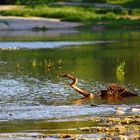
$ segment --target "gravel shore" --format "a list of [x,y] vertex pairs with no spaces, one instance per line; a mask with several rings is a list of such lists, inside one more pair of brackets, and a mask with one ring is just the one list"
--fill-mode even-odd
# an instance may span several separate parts
[[77,27],[81,25],[80,23],[72,22],[67,22],[61,21],[58,19],[52,19],[36,17],[16,17],[4,16],[0,16],[0,28],[1,32],[3,29],[4,31],[7,30],[24,30],[41,29],[72,29]]

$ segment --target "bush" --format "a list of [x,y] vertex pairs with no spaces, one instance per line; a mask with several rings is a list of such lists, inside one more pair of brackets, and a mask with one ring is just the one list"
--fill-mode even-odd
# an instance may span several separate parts
[[140,15],[140,9],[133,9],[131,14],[135,16],[136,16]]
[[129,15],[129,11],[125,9],[121,11],[121,14],[126,16]]
[[105,14],[106,18],[111,19],[116,19],[117,17],[114,13],[110,12],[109,13],[108,12],[106,16]]

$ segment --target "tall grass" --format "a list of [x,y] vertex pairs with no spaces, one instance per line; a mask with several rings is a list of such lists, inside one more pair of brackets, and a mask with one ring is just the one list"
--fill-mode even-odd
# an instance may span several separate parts
[[[106,14],[99,14],[95,12],[97,11],[93,8],[76,7],[69,6],[55,7],[50,7],[46,5],[39,5],[41,6],[29,7],[24,7],[26,8],[19,10],[21,9],[14,10],[0,11],[0,14],[6,16],[22,16],[26,17],[31,16],[45,17],[50,18],[59,18],[63,20],[74,21],[86,21],[94,19],[99,18],[105,15]],[[114,17],[115,19],[115,13],[114,15],[112,14]]]

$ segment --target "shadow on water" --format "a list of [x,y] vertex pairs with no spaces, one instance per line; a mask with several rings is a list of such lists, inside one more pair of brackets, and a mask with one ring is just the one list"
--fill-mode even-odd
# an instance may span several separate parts
[[[140,109],[140,97],[126,98],[127,99],[118,100],[84,99],[69,87],[69,80],[60,78],[58,75],[59,71],[65,72],[69,72],[79,78],[79,86],[96,94],[100,90],[105,88],[107,84],[114,82],[122,85],[140,94],[140,80],[138,76],[140,72],[140,60],[139,62],[140,42],[138,36],[140,35],[139,31],[106,31],[91,33],[86,32],[71,34],[60,34],[54,37],[44,35],[43,37],[39,35],[35,39],[29,38],[28,42],[23,42],[27,40],[28,37],[25,33],[22,41],[23,34],[16,41],[15,37],[8,37],[5,42],[1,36],[0,49],[0,118],[0,139],[8,138],[9,137],[17,139],[20,137],[27,139],[38,138],[51,138],[56,139],[69,137],[69,138],[93,138],[97,139],[108,138],[120,139],[126,137],[131,138],[135,133],[135,138],[140,137],[138,125],[140,121],[139,119],[140,111],[132,112],[132,108]],[[121,61],[126,61],[125,70],[124,81],[120,81],[116,76],[116,67]],[[118,127],[123,129],[126,131],[118,130]],[[128,127],[128,130],[124,125],[125,123]],[[72,134],[70,135],[60,135],[62,134]],[[125,122],[121,122],[124,118]],[[132,135],[132,127],[134,132]],[[135,117],[135,123],[133,120]],[[29,42],[31,40],[34,42]]]

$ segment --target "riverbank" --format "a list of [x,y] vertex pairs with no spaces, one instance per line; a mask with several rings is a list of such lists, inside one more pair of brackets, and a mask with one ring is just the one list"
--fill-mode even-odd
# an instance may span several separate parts
[[75,30],[78,28],[82,27],[82,29],[97,31],[116,28],[121,29],[139,29],[140,27],[139,21],[129,21],[129,19],[124,20],[122,19],[118,20],[114,20],[105,22],[99,21],[89,22],[85,23],[79,22],[61,21],[60,19],[36,17],[26,17],[8,16],[0,16],[0,30],[3,31],[11,31],[28,30],[39,31],[54,30],[58,31],[61,30],[66,30],[68,31]]
[[[57,140],[61,139],[68,140],[88,140],[92,139],[97,140],[97,139],[101,140],[106,139],[131,139],[129,140],[135,139],[139,139],[140,137],[139,129],[140,129],[139,123],[140,121],[140,115],[126,115],[128,116],[124,116],[98,117],[94,116],[93,118],[85,118],[85,120],[84,121],[79,119],[70,121],[68,120],[61,121],[57,120],[51,120],[49,121],[45,120],[39,121],[41,120],[35,121],[36,120],[29,121],[25,121],[25,120],[20,122],[16,121],[1,122],[0,124],[1,124],[3,128],[7,128],[7,126],[12,126],[10,129],[7,129],[7,132],[2,132],[0,135],[0,139],[5,140],[15,139],[19,139],[20,138],[25,140],[34,139],[40,139],[44,140],[48,139],[53,140],[57,139]],[[50,126],[51,124],[51,129],[47,129],[49,125]],[[15,129],[17,126],[18,127],[18,131]],[[42,130],[38,129],[40,128],[45,128]],[[14,129],[15,130],[11,129],[13,126],[14,128]],[[39,127],[36,126],[39,125]]]
[[24,17],[8,16],[0,16],[0,29],[1,31],[8,30],[41,30],[56,29],[56,30],[59,29],[71,29],[81,26],[81,23],[73,22],[60,21],[59,19],[44,18],[38,17]]
[[125,8],[121,6],[121,8],[117,7],[116,9],[116,6],[112,8],[112,5],[106,5],[109,7],[99,7],[99,5],[91,6],[58,6],[40,5],[37,5],[33,6],[1,6],[0,9],[0,30],[27,30],[31,29],[38,30],[57,29],[76,28],[82,25],[83,26],[84,24],[85,29],[96,30],[102,30],[110,28],[114,28],[125,29],[129,28],[134,29],[139,29],[140,27],[140,10],[138,9],[132,9]]

